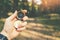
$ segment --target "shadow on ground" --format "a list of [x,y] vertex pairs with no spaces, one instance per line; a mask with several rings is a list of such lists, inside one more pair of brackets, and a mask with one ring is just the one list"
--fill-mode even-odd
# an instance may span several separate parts
[[[27,27],[26,30],[25,30],[21,32],[19,32],[21,33],[17,36],[18,37],[12,40],[60,40],[60,27],[59,29],[60,25],[59,26],[60,22],[59,20],[52,20],[42,19],[30,18],[29,17],[28,24],[25,26]],[[0,30],[2,30],[4,22],[2,22],[6,19],[1,19],[0,22]]]
[[[53,20],[40,20],[40,19],[34,19],[34,18],[31,18],[28,20],[28,25],[26,27],[28,28],[22,32],[20,33],[20,35],[16,38],[14,40],[60,40],[60,30],[59,30],[59,24],[57,24],[57,23],[60,23],[58,22],[56,23],[56,21],[53,21]],[[55,26],[58,25],[58,26]],[[51,23],[52,22],[52,23]],[[55,23],[54,22],[55,22]]]

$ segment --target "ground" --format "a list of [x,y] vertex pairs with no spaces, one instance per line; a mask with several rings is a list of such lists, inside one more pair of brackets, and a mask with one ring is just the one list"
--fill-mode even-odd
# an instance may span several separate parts
[[[59,27],[59,24],[58,23],[60,22],[56,20],[56,21],[55,20],[50,20],[49,21],[47,19],[29,18],[29,20],[28,20],[28,24],[26,25],[26,29],[24,31],[20,32],[20,33],[17,38],[13,39],[13,40],[60,40],[60,30],[59,30],[60,29]],[[4,19],[2,21],[4,21]],[[3,25],[3,22],[2,22]],[[0,23],[1,24],[1,22]],[[57,22],[56,22],[57,21]],[[54,22],[55,22],[55,23]],[[56,25],[55,25],[56,24]],[[2,25],[1,26],[2,26]]]

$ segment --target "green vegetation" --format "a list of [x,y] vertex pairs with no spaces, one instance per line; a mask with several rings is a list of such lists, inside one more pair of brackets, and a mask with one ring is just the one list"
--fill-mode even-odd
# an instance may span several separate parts
[[0,31],[1,31],[4,25],[4,23],[1,19],[0,21]]

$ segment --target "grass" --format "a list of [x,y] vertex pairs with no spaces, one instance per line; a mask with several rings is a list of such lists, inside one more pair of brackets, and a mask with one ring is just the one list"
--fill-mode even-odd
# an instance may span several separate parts
[[40,23],[47,25],[51,25],[55,27],[55,32],[56,30],[60,31],[60,27],[59,29],[60,25],[60,20],[40,20]]
[[1,19],[0,21],[0,33],[2,31],[4,24],[4,23]]
[[48,35],[55,36],[60,38],[60,19],[52,19],[40,18],[36,18],[39,19],[37,23],[43,24],[44,25],[44,29],[45,27],[47,31],[48,29],[48,31],[41,32],[44,34]]

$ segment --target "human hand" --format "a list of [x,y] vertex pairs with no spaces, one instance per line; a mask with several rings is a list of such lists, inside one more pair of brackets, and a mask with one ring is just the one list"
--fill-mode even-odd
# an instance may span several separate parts
[[[1,33],[2,34],[6,36],[8,36],[6,37],[10,40],[16,37],[17,35],[18,37],[19,32],[17,32],[25,29],[25,27],[22,28],[24,29],[18,30],[19,29],[21,28],[17,28],[17,30],[16,29],[14,26],[14,22],[17,21],[17,17],[16,19],[17,15],[17,11],[15,11],[15,13],[6,19],[4,27]],[[26,17],[23,17],[23,20],[26,20]],[[20,26],[21,26],[21,25],[20,24]]]

